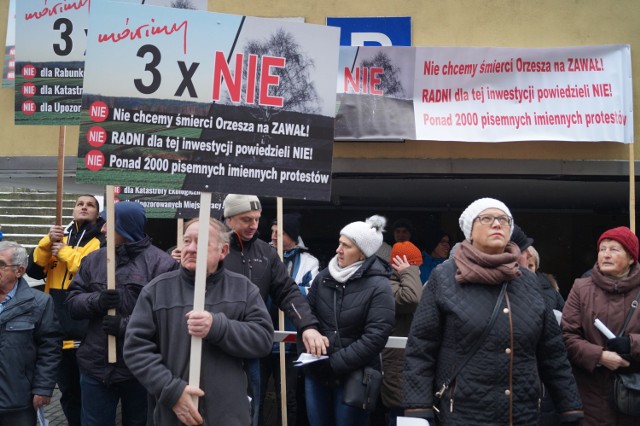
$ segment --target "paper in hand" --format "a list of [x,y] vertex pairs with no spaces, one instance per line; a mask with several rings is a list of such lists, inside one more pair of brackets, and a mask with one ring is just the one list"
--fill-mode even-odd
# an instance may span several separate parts
[[319,361],[326,360],[328,359],[328,356],[324,355],[320,356],[319,357],[308,353],[302,353],[297,360],[293,362],[293,365],[297,367],[312,363]]

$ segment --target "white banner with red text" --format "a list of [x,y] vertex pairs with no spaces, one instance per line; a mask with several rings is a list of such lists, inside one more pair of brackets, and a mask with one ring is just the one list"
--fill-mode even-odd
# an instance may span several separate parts
[[341,47],[337,91],[336,140],[406,139],[481,142],[530,141],[607,141],[633,143],[633,105],[631,60],[629,44],[538,49],[459,47]]

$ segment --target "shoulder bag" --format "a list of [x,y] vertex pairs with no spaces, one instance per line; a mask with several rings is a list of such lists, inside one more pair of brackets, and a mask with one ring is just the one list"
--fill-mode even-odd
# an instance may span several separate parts
[[[634,373],[616,373],[614,377],[613,388],[613,402],[617,411],[626,415],[640,417],[640,372]],[[637,307],[640,296],[640,290],[631,304],[631,308],[626,318],[618,337],[622,337],[631,318]]]
[[[348,373],[343,380],[343,403],[363,410],[372,411],[375,409],[382,381],[382,373],[371,366],[364,366]],[[334,310],[334,317],[338,344],[341,349],[342,347],[337,317],[337,311],[336,292],[334,292],[333,300]]]

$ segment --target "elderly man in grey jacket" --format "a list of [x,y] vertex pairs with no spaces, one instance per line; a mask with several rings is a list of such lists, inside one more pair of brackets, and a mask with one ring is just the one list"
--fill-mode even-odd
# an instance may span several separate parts
[[[216,424],[228,426],[247,426],[250,422],[250,405],[247,395],[247,380],[243,367],[244,359],[265,357],[272,348],[273,327],[258,288],[245,277],[227,270],[222,262],[229,252],[229,235],[222,223],[210,218],[207,260],[205,310],[193,311],[197,245],[199,227],[203,226],[197,218],[186,224],[181,253],[181,269],[161,275],[148,284],[142,291],[132,315],[126,333],[124,351],[126,363],[138,380],[144,385],[155,400],[150,423],[160,425],[181,425]],[[200,388],[187,384],[190,365],[190,336],[203,338],[200,384]],[[192,402],[192,397],[200,397],[199,410]]]
[[31,289],[24,277],[28,261],[27,251],[16,242],[2,241],[0,247],[0,426],[36,424],[36,410],[49,403],[55,386],[57,370],[62,354],[62,334],[55,316],[53,302],[48,294]]

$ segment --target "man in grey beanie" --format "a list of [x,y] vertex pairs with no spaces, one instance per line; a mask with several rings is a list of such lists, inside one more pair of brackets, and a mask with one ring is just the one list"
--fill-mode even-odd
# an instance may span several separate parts
[[[317,331],[318,321],[313,315],[308,304],[273,247],[258,238],[258,227],[262,209],[258,197],[254,195],[228,194],[223,203],[225,222],[232,230],[229,255],[225,258],[225,267],[229,270],[244,275],[257,285],[264,300],[269,296],[274,304],[284,311],[301,335],[307,352],[316,355],[326,355],[327,339]],[[260,360],[250,360],[248,365],[249,385],[253,403],[252,425],[257,426],[259,415],[260,387]]]

